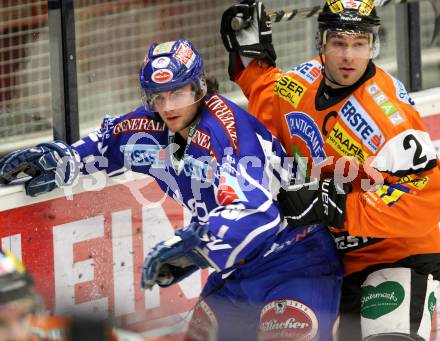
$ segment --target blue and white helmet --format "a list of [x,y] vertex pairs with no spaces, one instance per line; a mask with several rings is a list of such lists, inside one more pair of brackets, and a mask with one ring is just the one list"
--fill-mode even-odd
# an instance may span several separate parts
[[179,39],[179,40],[162,43],[153,43],[150,48],[142,66],[140,70],[140,84],[142,89],[144,104],[148,110],[157,111],[154,107],[154,100],[159,93],[166,92],[175,91],[191,83],[191,87],[194,96],[190,104],[194,103],[202,99],[206,94],[207,90],[203,62],[201,55],[193,46],[191,42],[185,39]]

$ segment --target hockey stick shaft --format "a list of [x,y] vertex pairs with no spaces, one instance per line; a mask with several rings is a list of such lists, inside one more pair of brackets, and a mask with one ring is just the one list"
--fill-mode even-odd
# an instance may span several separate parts
[[[316,5],[314,6],[301,8],[284,11],[285,10],[271,10],[267,11],[267,14],[271,20],[272,23],[302,19],[306,19],[317,15],[322,7],[321,5]],[[234,17],[231,21],[231,26],[233,30],[237,31],[241,29],[249,27],[252,19],[246,20],[240,17]],[[419,1],[417,0],[384,0],[380,2],[380,7],[384,7],[392,3],[397,4],[405,2]]]

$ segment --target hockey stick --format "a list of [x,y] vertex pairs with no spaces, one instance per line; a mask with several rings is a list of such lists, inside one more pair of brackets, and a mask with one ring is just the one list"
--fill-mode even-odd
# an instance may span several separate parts
[[[307,7],[285,11],[283,10],[270,10],[266,13],[274,24],[281,21],[288,21],[300,19],[304,19],[312,17],[318,14],[318,13],[322,7],[320,4],[315,6]],[[437,36],[440,32],[440,0],[428,0],[433,7],[435,15],[435,25],[432,39],[430,44],[432,44]],[[231,26],[233,30],[237,31],[241,29],[249,27],[252,19],[244,20],[243,18],[236,16],[231,21]],[[410,2],[417,2],[420,0],[380,0],[375,2],[378,3],[377,7],[384,7],[392,4],[396,5],[401,3]]]
[[440,0],[429,0],[433,7],[435,16],[435,24],[433,36],[431,42],[431,46],[438,35],[440,32]]

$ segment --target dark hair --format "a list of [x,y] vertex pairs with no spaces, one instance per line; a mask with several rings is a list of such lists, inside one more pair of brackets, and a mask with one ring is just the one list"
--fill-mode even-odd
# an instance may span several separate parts
[[207,95],[210,96],[215,94],[218,93],[219,89],[219,84],[216,78],[214,77],[206,77],[207,91]]

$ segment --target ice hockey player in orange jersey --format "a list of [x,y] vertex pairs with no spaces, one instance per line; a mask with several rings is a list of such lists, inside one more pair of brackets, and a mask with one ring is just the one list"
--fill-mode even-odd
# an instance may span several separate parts
[[[249,101],[249,111],[259,118],[282,142],[288,153],[296,158],[297,168],[296,177],[305,176],[305,185],[291,186],[280,199],[280,204],[292,223],[298,226],[320,220],[328,224],[344,260],[345,274],[342,295],[339,340],[429,340],[440,278],[440,168],[435,150],[412,100],[401,82],[373,63],[372,59],[379,53],[379,20],[372,0],[327,0],[318,17],[317,47],[319,56],[285,72],[276,67],[270,20],[262,3],[248,0],[228,8],[223,14],[221,28],[222,38],[229,55],[229,72],[231,79],[239,85]],[[235,16],[247,24],[240,30],[235,31],[230,25]],[[293,40],[291,48],[296,49]]]

